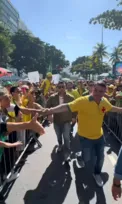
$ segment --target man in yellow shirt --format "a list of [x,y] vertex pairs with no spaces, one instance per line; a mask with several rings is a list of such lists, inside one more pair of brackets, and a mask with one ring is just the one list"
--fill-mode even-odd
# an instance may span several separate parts
[[105,97],[104,99],[104,95],[106,91],[106,86],[104,82],[98,82],[94,85],[93,89],[92,94],[84,97],[81,97],[72,102],[67,104],[63,104],[53,108],[45,110],[44,113],[48,114],[52,114],[62,112],[69,111],[78,113],[78,133],[81,144],[82,150],[82,156],[84,163],[88,162],[91,158],[92,152],[94,152],[96,157],[96,162],[93,175],[95,180],[99,187],[103,187],[103,181],[100,175],[103,166],[104,158],[104,144],[103,131],[102,126],[105,113],[109,111],[116,112],[121,112],[122,114],[122,108],[113,106],[110,103]]
[[72,81],[71,81],[67,83],[67,93],[74,97],[74,99],[76,99],[80,97],[80,95],[77,89],[73,89],[73,85]]
[[42,82],[41,87],[41,89],[45,98],[47,99],[51,88],[52,74],[53,73],[48,72],[46,76],[46,79]]
[[80,80],[78,80],[77,86],[77,90],[80,96],[82,96],[82,95],[86,90],[84,85],[82,81]]

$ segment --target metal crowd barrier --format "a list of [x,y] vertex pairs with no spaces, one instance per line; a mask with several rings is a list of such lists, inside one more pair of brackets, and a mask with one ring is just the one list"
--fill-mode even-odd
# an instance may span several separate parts
[[109,131],[110,134],[111,132],[122,145],[122,114],[109,112],[110,113],[107,113],[104,120],[104,124],[107,128]]
[[17,141],[22,141],[23,143],[23,145],[18,147],[10,148],[4,148],[2,153],[0,155],[1,156],[0,161],[0,200],[2,196],[3,198],[2,191],[7,183],[11,182],[18,175],[19,175],[18,169],[17,167],[26,151],[33,139],[38,145],[38,147],[40,147],[42,146],[37,137],[35,133],[30,131],[22,131],[18,132],[14,132],[10,134],[10,135],[6,137],[6,142],[13,143]]

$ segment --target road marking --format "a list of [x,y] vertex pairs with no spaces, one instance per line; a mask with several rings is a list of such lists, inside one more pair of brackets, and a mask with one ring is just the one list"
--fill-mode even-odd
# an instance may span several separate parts
[[108,157],[113,166],[115,166],[117,161],[116,160],[112,154],[109,154]]

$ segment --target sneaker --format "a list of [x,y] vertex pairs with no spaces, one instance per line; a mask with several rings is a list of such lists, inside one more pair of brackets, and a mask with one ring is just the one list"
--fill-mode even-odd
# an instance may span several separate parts
[[96,182],[99,187],[102,187],[103,185],[104,184],[102,179],[100,175],[98,174],[95,175],[94,173],[93,176]]

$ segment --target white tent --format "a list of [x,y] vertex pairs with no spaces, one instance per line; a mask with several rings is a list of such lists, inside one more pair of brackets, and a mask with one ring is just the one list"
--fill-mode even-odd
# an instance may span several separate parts
[[103,73],[98,76],[100,77],[108,77],[109,75],[109,73]]

